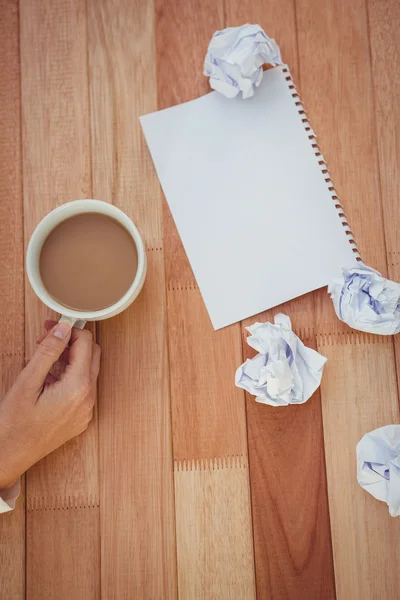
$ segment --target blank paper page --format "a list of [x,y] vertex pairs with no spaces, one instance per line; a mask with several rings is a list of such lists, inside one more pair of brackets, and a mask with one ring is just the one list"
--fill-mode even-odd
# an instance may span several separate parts
[[328,284],[332,278],[340,273],[341,266],[355,264],[355,256],[329,190],[310,139],[282,68],[278,67],[265,72],[261,85],[251,99],[227,99],[215,91],[196,100],[141,117],[141,124],[162,186],[213,325],[217,329],[246,318]]

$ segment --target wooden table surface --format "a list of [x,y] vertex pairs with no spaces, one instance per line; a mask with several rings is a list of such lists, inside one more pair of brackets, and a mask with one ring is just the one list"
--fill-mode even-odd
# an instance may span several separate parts
[[[259,23],[278,43],[296,81],[365,262],[400,282],[399,204],[400,192],[400,2],[393,0],[19,0],[0,0],[0,382],[4,394],[33,350],[48,312],[34,296],[23,275],[24,250],[35,225],[49,210],[69,200],[88,197],[110,201],[128,213],[138,225],[147,247],[149,270],[146,286],[138,301],[121,316],[97,325],[96,334],[103,350],[96,415],[88,431],[36,465],[25,475],[23,492],[14,512],[0,518],[0,598],[6,600],[124,600],[214,599],[393,600],[400,598],[400,521],[390,517],[386,506],[361,490],[356,481],[355,445],[367,430],[399,421],[400,339],[355,333],[337,320],[325,289],[280,306],[305,342],[329,358],[320,389],[306,405],[274,408],[258,404],[234,386],[234,371],[248,353],[244,322],[214,333],[156,176],[138,121],[140,115],[200,96],[209,89],[201,68],[208,42],[215,30],[248,22]],[[269,320],[278,309],[257,317]]]

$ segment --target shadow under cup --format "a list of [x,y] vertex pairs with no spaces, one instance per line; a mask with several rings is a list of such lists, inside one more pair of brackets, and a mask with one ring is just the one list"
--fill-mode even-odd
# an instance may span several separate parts
[[[145,279],[147,266],[146,253],[142,239],[135,225],[125,213],[113,205],[99,200],[75,200],[60,206],[49,213],[38,225],[33,233],[28,246],[26,260],[26,268],[29,281],[36,295],[52,310],[62,315],[61,320],[68,320],[72,325],[84,327],[84,322],[102,320],[117,315],[128,307],[136,298],[142,289]],[[131,285],[124,295],[114,304],[100,310],[90,311],[77,310],[67,307],[60,303],[48,292],[43,283],[40,272],[40,257],[42,248],[51,231],[64,221],[77,215],[87,213],[98,213],[116,220],[131,235],[136,247],[138,264],[136,274]]]

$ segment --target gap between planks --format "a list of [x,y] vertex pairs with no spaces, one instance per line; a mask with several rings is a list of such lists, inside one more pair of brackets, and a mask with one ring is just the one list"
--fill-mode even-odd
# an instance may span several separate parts
[[[338,323],[336,319],[332,324],[324,323],[323,327],[306,327],[294,328],[294,332],[301,340],[306,341],[315,338],[323,344],[327,345],[357,343],[355,344],[370,343],[375,344],[384,343],[385,339],[392,336],[386,336],[371,334],[349,328],[343,331],[337,331]],[[198,287],[194,280],[184,281],[174,280],[167,283],[167,292],[174,292],[197,291]],[[255,322],[260,315],[255,315],[251,317]],[[279,306],[274,308],[278,312],[280,307]],[[338,326],[345,326],[341,321]]]
[[99,498],[90,495],[87,499],[83,495],[75,496],[64,496],[58,495],[55,496],[28,497],[26,502],[27,510],[32,511],[61,510],[78,509],[95,508],[99,508]]
[[248,469],[248,457],[244,455],[236,455],[234,456],[225,456],[205,458],[179,459],[174,459],[174,472],[193,471],[206,471],[228,469]]

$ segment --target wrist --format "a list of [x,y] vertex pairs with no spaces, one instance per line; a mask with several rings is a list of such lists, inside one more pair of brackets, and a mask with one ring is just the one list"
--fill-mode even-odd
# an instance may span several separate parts
[[18,450],[19,446],[18,441],[14,439],[14,436],[10,435],[5,436],[0,434],[0,490],[6,490],[12,488],[19,478],[25,471],[24,464],[24,458]]
[[22,457],[14,456],[14,458],[5,456],[0,450],[0,490],[6,490],[12,488],[14,484],[18,481],[21,476],[27,469],[31,465],[26,465]]
[[19,468],[17,464],[10,460],[0,451],[0,490],[6,490],[11,488],[18,480],[20,476],[24,471]]
[[3,481],[0,477],[0,492],[4,490],[7,490],[11,488],[15,485],[19,478],[15,479],[9,483],[8,484],[7,480]]

